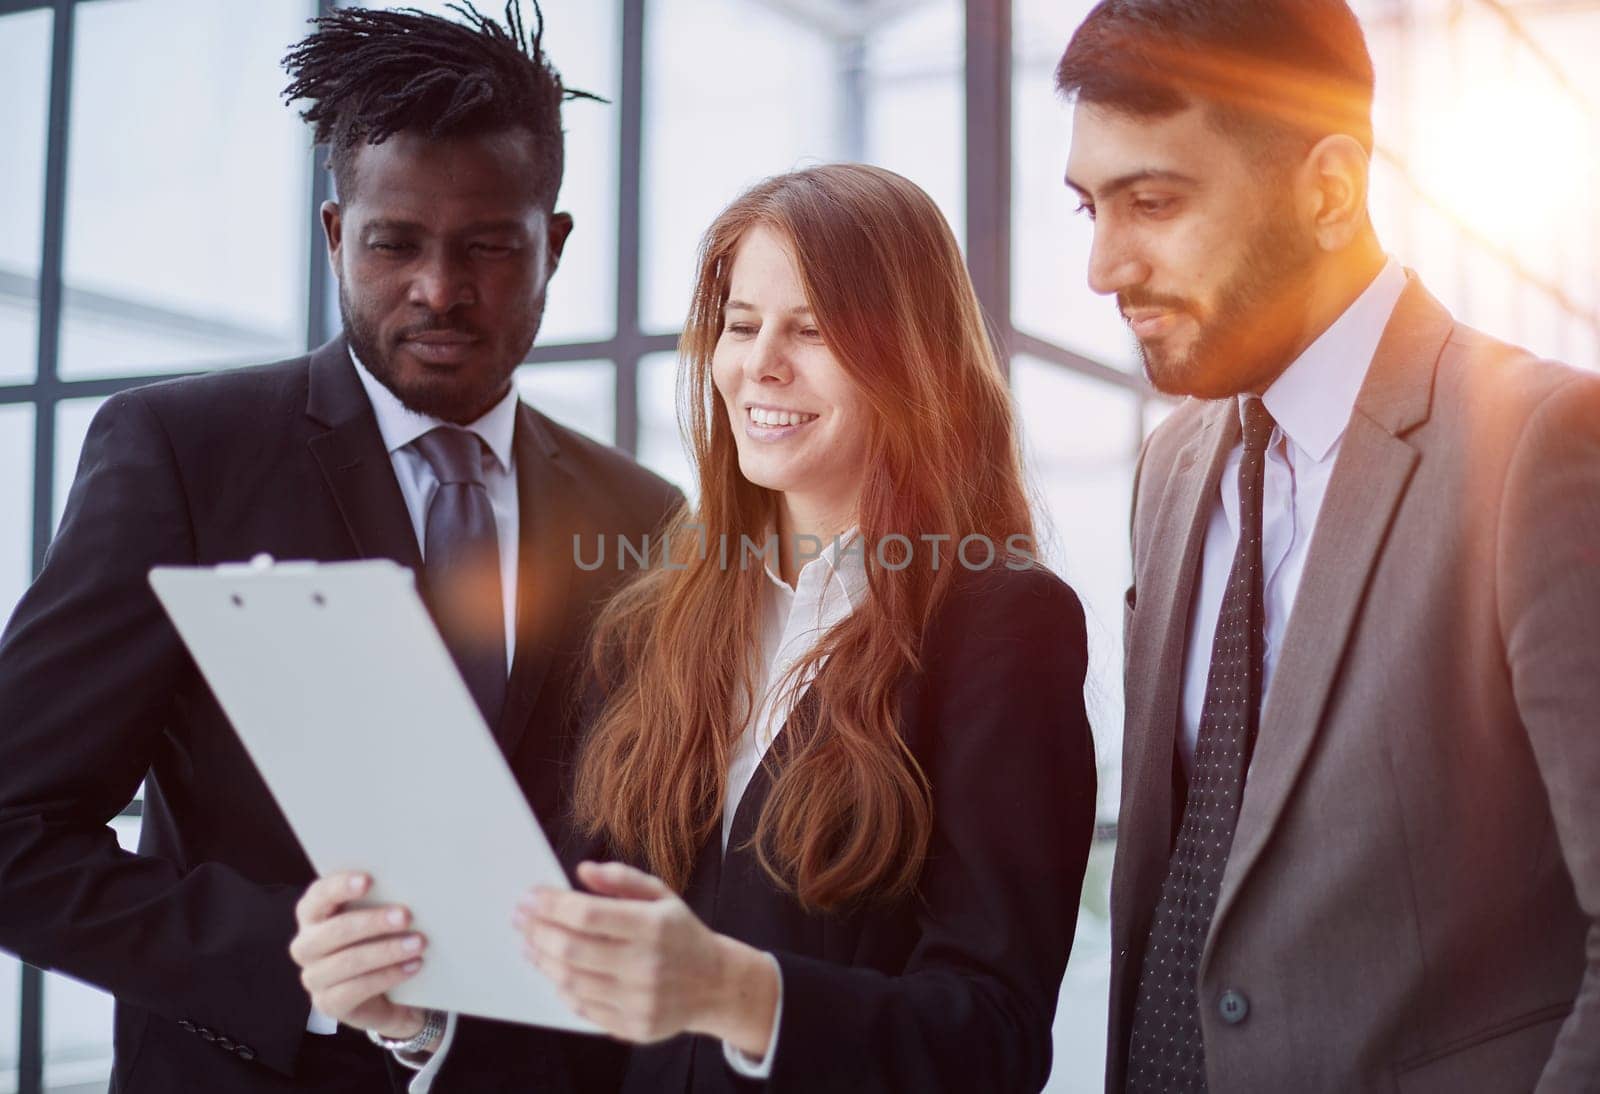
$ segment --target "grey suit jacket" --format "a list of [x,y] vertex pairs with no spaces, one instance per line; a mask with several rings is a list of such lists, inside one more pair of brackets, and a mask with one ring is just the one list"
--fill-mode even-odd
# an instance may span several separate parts
[[[1539,360],[1460,325],[1411,276],[1365,380],[1332,475],[1266,703],[1234,842],[1199,971],[1210,1089],[1219,1092],[1600,1091],[1600,377]],[[1184,403],[1148,440],[1136,485],[1133,526],[1134,586],[1128,592],[1126,725],[1119,844],[1113,879],[1113,945],[1108,1090],[1121,1090],[1142,954],[1182,805],[1174,764],[1184,646],[1195,573],[1225,457],[1240,433],[1234,401]]]

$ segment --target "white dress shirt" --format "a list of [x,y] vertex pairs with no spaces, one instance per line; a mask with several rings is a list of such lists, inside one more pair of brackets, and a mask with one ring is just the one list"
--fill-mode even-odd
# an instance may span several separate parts
[[[485,483],[497,527],[506,629],[506,662],[509,670],[515,652],[518,565],[519,507],[516,464],[512,457],[518,395],[514,384],[504,397],[481,417],[464,428],[476,433],[488,446],[483,461]],[[370,372],[352,350],[350,357],[373,410],[411,521],[420,554],[424,553],[427,510],[440,483],[432,467],[412,443],[432,429],[452,423],[410,410]],[[327,1036],[337,1032],[337,1021],[313,1008],[308,1017],[307,1031]],[[454,1016],[446,1036],[453,1036]]]
[[[791,671],[833,626],[847,618],[866,595],[867,581],[863,553],[853,530],[840,537],[802,567],[793,589],[766,565],[759,640],[761,673],[756,686],[757,702],[745,701],[745,727],[730,758],[721,835],[722,849],[726,854],[736,811],[758,766],[812,681],[810,677],[795,680],[792,687],[783,687]],[[779,977],[779,989],[771,1039],[764,1057],[756,1061],[725,1041],[724,1056],[732,1070],[747,1078],[763,1080],[771,1076],[783,1006],[781,971],[770,956]]]
[[[829,629],[849,616],[866,595],[867,580],[864,555],[854,530],[840,537],[802,567],[793,589],[769,565],[765,567],[759,636],[761,672],[756,684],[758,701],[745,703],[745,726],[730,760],[721,830],[721,847],[726,854],[736,810],[759,764],[811,682],[810,677],[798,680],[792,688],[781,687],[790,670],[811,650]],[[764,1057],[757,1061],[724,1041],[724,1057],[730,1068],[744,1077],[761,1080],[771,1077],[783,1007],[781,972],[774,957],[768,956],[779,975],[779,989],[771,1039]],[[429,1094],[433,1078],[441,1068],[455,1029],[455,1015],[451,1015],[439,1049],[410,1083],[407,1094]]]
[[[513,384],[504,397],[483,415],[463,428],[477,434],[488,447],[483,459],[484,480],[496,524],[499,546],[506,632],[506,660],[508,671],[515,653],[519,530],[520,511],[516,467],[512,452],[518,401],[517,389]],[[425,550],[425,532],[428,507],[440,483],[430,463],[411,443],[433,429],[452,423],[410,410],[351,353],[351,357],[374,410],[379,430],[388,452],[421,551]]]
[[[1262,564],[1266,646],[1263,671],[1263,706],[1270,686],[1320,510],[1356,399],[1384,331],[1406,283],[1403,269],[1391,258],[1372,282],[1339,318],[1259,397],[1277,424],[1268,443],[1263,492]],[[1186,770],[1191,764],[1199,733],[1215,631],[1239,535],[1239,471],[1243,454],[1242,439],[1228,455],[1208,525],[1190,618],[1183,683],[1179,748]],[[1245,401],[1257,396],[1246,394],[1237,399],[1242,423]]]
[[721,835],[722,849],[726,852],[736,809],[757,767],[811,682],[809,678],[797,681],[794,689],[779,688],[790,670],[809,653],[828,630],[848,617],[866,594],[867,580],[862,552],[851,531],[802,567],[793,589],[767,565],[765,569],[759,636],[759,675],[755,694],[761,697],[752,714],[747,700],[745,728],[730,759]]

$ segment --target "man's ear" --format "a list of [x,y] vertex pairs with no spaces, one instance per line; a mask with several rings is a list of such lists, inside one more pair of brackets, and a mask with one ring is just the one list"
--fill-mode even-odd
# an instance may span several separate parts
[[339,257],[342,244],[342,209],[336,201],[329,200],[324,202],[319,209],[326,240],[329,261],[336,274],[339,268]]
[[1335,134],[1324,138],[1316,144],[1308,155],[1303,168],[1303,195],[1318,245],[1325,252],[1341,252],[1353,243],[1368,224],[1369,158],[1361,143],[1349,135]]
[[554,272],[559,263],[566,242],[573,228],[574,224],[572,216],[565,212],[555,212],[549,216],[547,226],[547,241],[550,258],[550,272]]

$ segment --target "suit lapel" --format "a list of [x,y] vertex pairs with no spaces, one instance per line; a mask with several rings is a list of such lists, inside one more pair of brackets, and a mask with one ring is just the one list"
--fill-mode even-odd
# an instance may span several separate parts
[[420,574],[422,562],[417,537],[369,402],[350,360],[343,336],[314,351],[310,362],[307,416],[327,428],[307,441],[337,506],[360,558],[392,558]]
[[1132,839],[1119,850],[1119,859],[1128,856],[1124,869],[1135,868],[1133,907],[1153,906],[1170,851],[1173,803],[1172,783],[1184,657],[1192,594],[1209,520],[1228,453],[1237,442],[1240,430],[1235,401],[1227,398],[1206,408],[1195,436],[1179,454],[1148,533],[1149,561],[1140,568],[1134,628],[1129,635],[1130,664],[1150,666],[1131,681],[1127,699],[1125,779],[1134,796],[1127,799],[1130,822],[1123,829]]
[[[557,445],[531,408],[519,405],[512,452],[518,468],[519,532],[517,645],[503,711],[494,734],[508,756],[522,738],[560,636],[571,577],[570,542],[563,539],[566,515],[572,511],[571,476],[559,462]],[[315,351],[310,364],[307,414],[327,429],[311,437],[307,444],[329,487],[360,558],[391,558],[413,569],[421,590],[422,558],[413,525],[369,401],[351,362],[342,336]]]
[[1428,417],[1435,366],[1453,324],[1447,312],[1411,277],[1383,336],[1346,431],[1315,530],[1270,689],[1212,928],[1214,936],[1276,825],[1312,749],[1372,573],[1420,455],[1403,435]]
[[559,459],[559,448],[532,408],[519,404],[513,450],[518,472],[519,534],[516,646],[506,699],[495,734],[507,756],[512,754],[522,739],[562,635],[570,586],[574,577],[570,516],[575,510],[572,476]]

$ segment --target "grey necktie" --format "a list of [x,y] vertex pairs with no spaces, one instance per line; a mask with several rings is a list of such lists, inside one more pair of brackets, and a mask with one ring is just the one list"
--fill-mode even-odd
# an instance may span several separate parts
[[450,427],[437,427],[412,443],[432,467],[439,483],[427,510],[423,548],[428,599],[441,634],[490,729],[495,730],[505,698],[507,676],[505,621],[497,527],[483,475],[484,442],[474,432]]
[[[1208,679],[1183,818],[1148,938],[1137,993],[1130,1046],[1127,1089],[1136,1092],[1206,1091],[1207,1082],[1197,974],[1231,847],[1260,714],[1265,644],[1261,539],[1265,454],[1275,423],[1259,398],[1245,400],[1243,456],[1239,471],[1240,531],[1214,638]],[[1216,1001],[1229,1021],[1229,1000]]]

